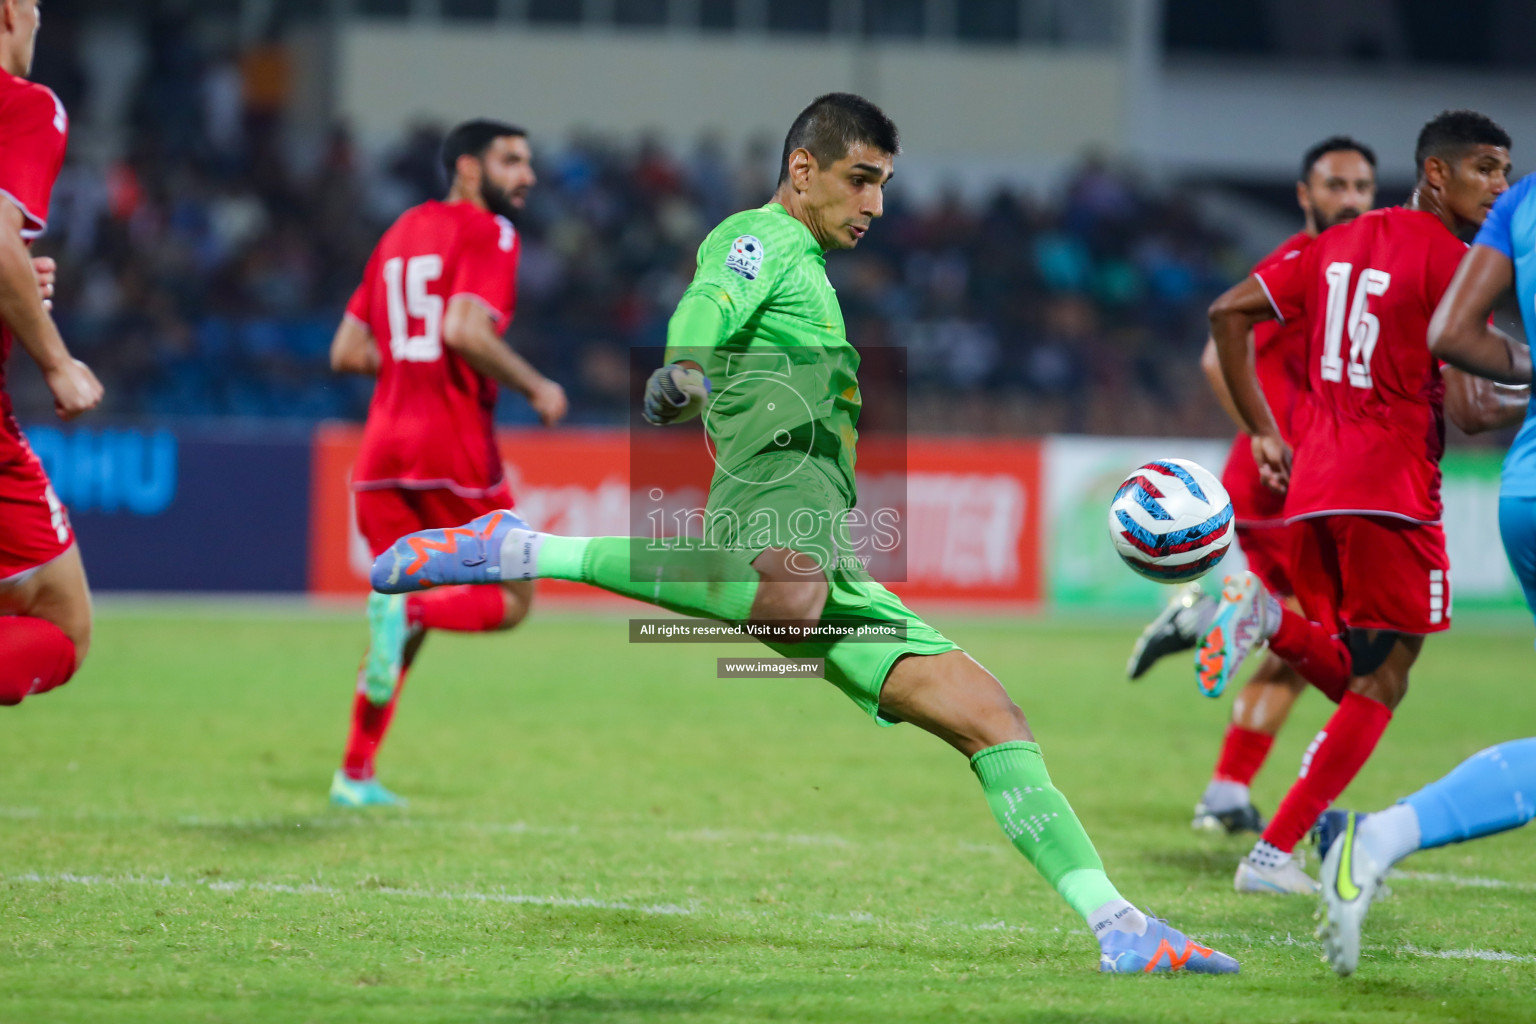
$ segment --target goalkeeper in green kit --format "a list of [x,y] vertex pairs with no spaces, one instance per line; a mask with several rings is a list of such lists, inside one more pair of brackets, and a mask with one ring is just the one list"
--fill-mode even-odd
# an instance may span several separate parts
[[1120,895],[1064,795],[1054,787],[1025,718],[994,676],[904,606],[853,558],[847,515],[853,507],[859,356],[846,339],[843,318],[823,265],[826,251],[853,248],[883,210],[882,195],[899,149],[897,128],[876,106],[849,93],[820,96],[796,118],[786,138],[777,190],[768,205],[726,218],[700,245],[696,275],[668,325],[667,364],[651,375],[644,398],[646,419],[658,426],[702,414],[716,462],[701,539],[663,546],[642,537],[571,538],[534,531],[511,511],[493,512],[461,527],[408,534],[375,561],[373,588],[392,594],[439,585],[542,578],[576,580],[687,615],[762,628],[785,623],[899,623],[905,636],[887,641],[764,640],[782,654],[824,658],[826,677],[880,723],[911,722],[949,743],[968,757],[991,809],[1010,841],[1084,919],[1101,946],[1101,971],[1235,973],[1239,963],[1136,909]]

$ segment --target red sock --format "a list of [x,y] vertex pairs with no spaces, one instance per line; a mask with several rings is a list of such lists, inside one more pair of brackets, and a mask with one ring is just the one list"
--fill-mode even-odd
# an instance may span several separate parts
[[1269,649],[1285,661],[1335,703],[1339,703],[1347,688],[1351,677],[1351,659],[1347,644],[1342,640],[1329,634],[1324,628],[1288,608],[1283,608],[1280,627],[1268,642]]
[[375,756],[392,719],[405,679],[403,670],[392,695],[387,703],[381,706],[373,704],[367,697],[362,684],[362,674],[360,670],[352,715],[352,722],[343,762],[343,770],[351,779],[365,779],[373,777]]
[[[499,585],[459,585],[438,588],[410,595],[406,601],[406,612],[409,623],[416,628],[466,632],[483,632],[499,628],[506,618],[506,593]],[[354,700],[351,729],[343,761],[343,769],[350,778],[364,779],[373,777],[375,756],[391,723],[408,668],[407,663],[388,702],[380,707],[369,701],[362,688],[361,679]]]
[[10,706],[18,704],[28,695],[46,692],[63,684],[75,673],[77,654],[75,645],[59,627],[44,619],[28,616],[0,616],[0,650],[6,655],[0,661],[0,705]]
[[1274,737],[1233,724],[1229,726],[1213,776],[1214,780],[1235,782],[1247,786],[1265,761],[1274,743]]
[[1303,758],[1300,776],[1289,791],[1263,834],[1263,839],[1283,851],[1290,852],[1322,813],[1343,791],[1367,760],[1392,718],[1392,712],[1383,704],[1352,691],[1344,694],[1336,711],[1316,737]]
[[437,588],[409,595],[406,600],[406,614],[411,625],[432,629],[467,632],[480,632],[498,629],[506,618],[506,595],[502,587],[495,585],[457,585]]

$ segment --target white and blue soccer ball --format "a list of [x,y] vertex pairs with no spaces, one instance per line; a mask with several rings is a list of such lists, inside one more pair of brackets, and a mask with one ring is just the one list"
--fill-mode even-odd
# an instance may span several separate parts
[[1143,577],[1165,583],[1183,583],[1203,576],[1225,556],[1234,537],[1233,510],[1228,493],[1214,475],[1194,462],[1177,459],[1157,459],[1134,470],[1117,489],[1109,511],[1109,527],[1116,551],[1127,565]]

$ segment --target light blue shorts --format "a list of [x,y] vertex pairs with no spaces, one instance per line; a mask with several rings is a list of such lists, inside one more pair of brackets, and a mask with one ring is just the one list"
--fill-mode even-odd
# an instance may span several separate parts
[[1529,608],[1536,616],[1536,497],[1520,497],[1502,496],[1499,503],[1499,526],[1508,561],[1523,590]]

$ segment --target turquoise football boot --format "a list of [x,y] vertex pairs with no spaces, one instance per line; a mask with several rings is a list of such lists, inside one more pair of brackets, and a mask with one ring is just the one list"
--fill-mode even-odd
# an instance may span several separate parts
[[358,780],[348,777],[343,769],[338,769],[334,775],[330,790],[330,800],[332,804],[343,807],[356,808],[375,806],[406,807],[409,801],[384,787],[376,778]]
[[1251,653],[1264,645],[1279,623],[1269,621],[1269,595],[1256,575],[1247,571],[1225,579],[1219,606],[1196,653],[1195,664],[1197,687],[1203,695],[1214,698],[1222,693]]

